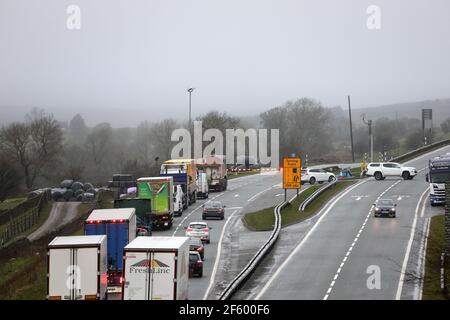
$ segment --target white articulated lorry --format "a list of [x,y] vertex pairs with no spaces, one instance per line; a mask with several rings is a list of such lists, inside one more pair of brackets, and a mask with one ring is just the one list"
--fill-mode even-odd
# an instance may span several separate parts
[[125,247],[124,252],[122,292],[122,300],[188,300],[189,253],[189,237],[138,237]]
[[107,286],[107,239],[105,235],[95,235],[91,236],[75,236],[57,237],[48,245],[47,284],[47,300],[101,300],[106,298]]

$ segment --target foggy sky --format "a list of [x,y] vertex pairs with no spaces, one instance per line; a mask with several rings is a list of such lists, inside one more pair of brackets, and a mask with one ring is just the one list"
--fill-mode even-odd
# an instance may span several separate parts
[[[429,99],[450,97],[450,2],[446,0],[339,0],[127,0],[0,0],[0,124],[4,118],[20,120],[34,106],[44,108],[61,120],[68,120],[77,113],[81,113],[89,125],[106,121],[117,127],[137,125],[142,120],[154,121],[169,117],[188,119],[188,98],[186,89],[191,86],[197,88],[193,94],[193,117],[215,108],[237,115],[254,115],[292,99],[307,96],[318,100],[327,106],[346,105],[346,95],[351,94],[354,108]],[[67,8],[71,3],[81,7],[81,30],[70,31],[66,28]],[[373,3],[381,8],[381,30],[368,30],[366,8]]]

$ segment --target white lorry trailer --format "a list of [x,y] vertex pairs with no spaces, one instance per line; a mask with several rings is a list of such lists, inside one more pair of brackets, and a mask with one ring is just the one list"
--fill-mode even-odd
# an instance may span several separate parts
[[198,174],[197,181],[197,197],[199,198],[206,199],[209,197],[209,193],[208,178],[207,174],[203,172],[199,172]]
[[47,300],[101,300],[106,298],[107,286],[107,239],[105,235],[94,235],[92,236],[73,236],[57,237],[53,239],[48,246],[47,281]]
[[188,300],[189,253],[189,237],[138,237],[125,247],[124,252],[124,263],[122,287],[122,300]]

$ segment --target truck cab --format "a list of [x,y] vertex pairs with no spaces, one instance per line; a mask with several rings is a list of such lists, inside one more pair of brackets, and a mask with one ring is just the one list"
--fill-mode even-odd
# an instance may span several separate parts
[[184,202],[188,205],[195,203],[197,198],[197,169],[195,160],[191,159],[175,159],[166,161],[161,165],[160,176],[163,177],[173,177],[173,183],[181,185],[184,193],[185,200]]

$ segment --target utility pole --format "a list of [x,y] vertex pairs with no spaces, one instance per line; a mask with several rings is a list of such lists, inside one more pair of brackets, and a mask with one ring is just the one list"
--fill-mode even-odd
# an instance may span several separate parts
[[188,88],[187,90],[189,94],[189,121],[188,126],[189,124],[189,129],[190,131],[192,126],[191,113],[191,95],[195,88]]
[[350,132],[351,144],[352,162],[353,163],[355,162],[354,151],[353,134],[352,129],[352,125],[351,108],[350,95],[348,95],[348,104],[349,116]]
[[365,121],[365,114],[363,114],[362,116],[362,120],[367,126],[368,124],[369,129],[370,143],[370,162],[373,162],[373,145],[374,139],[372,129],[372,120],[369,120]]

